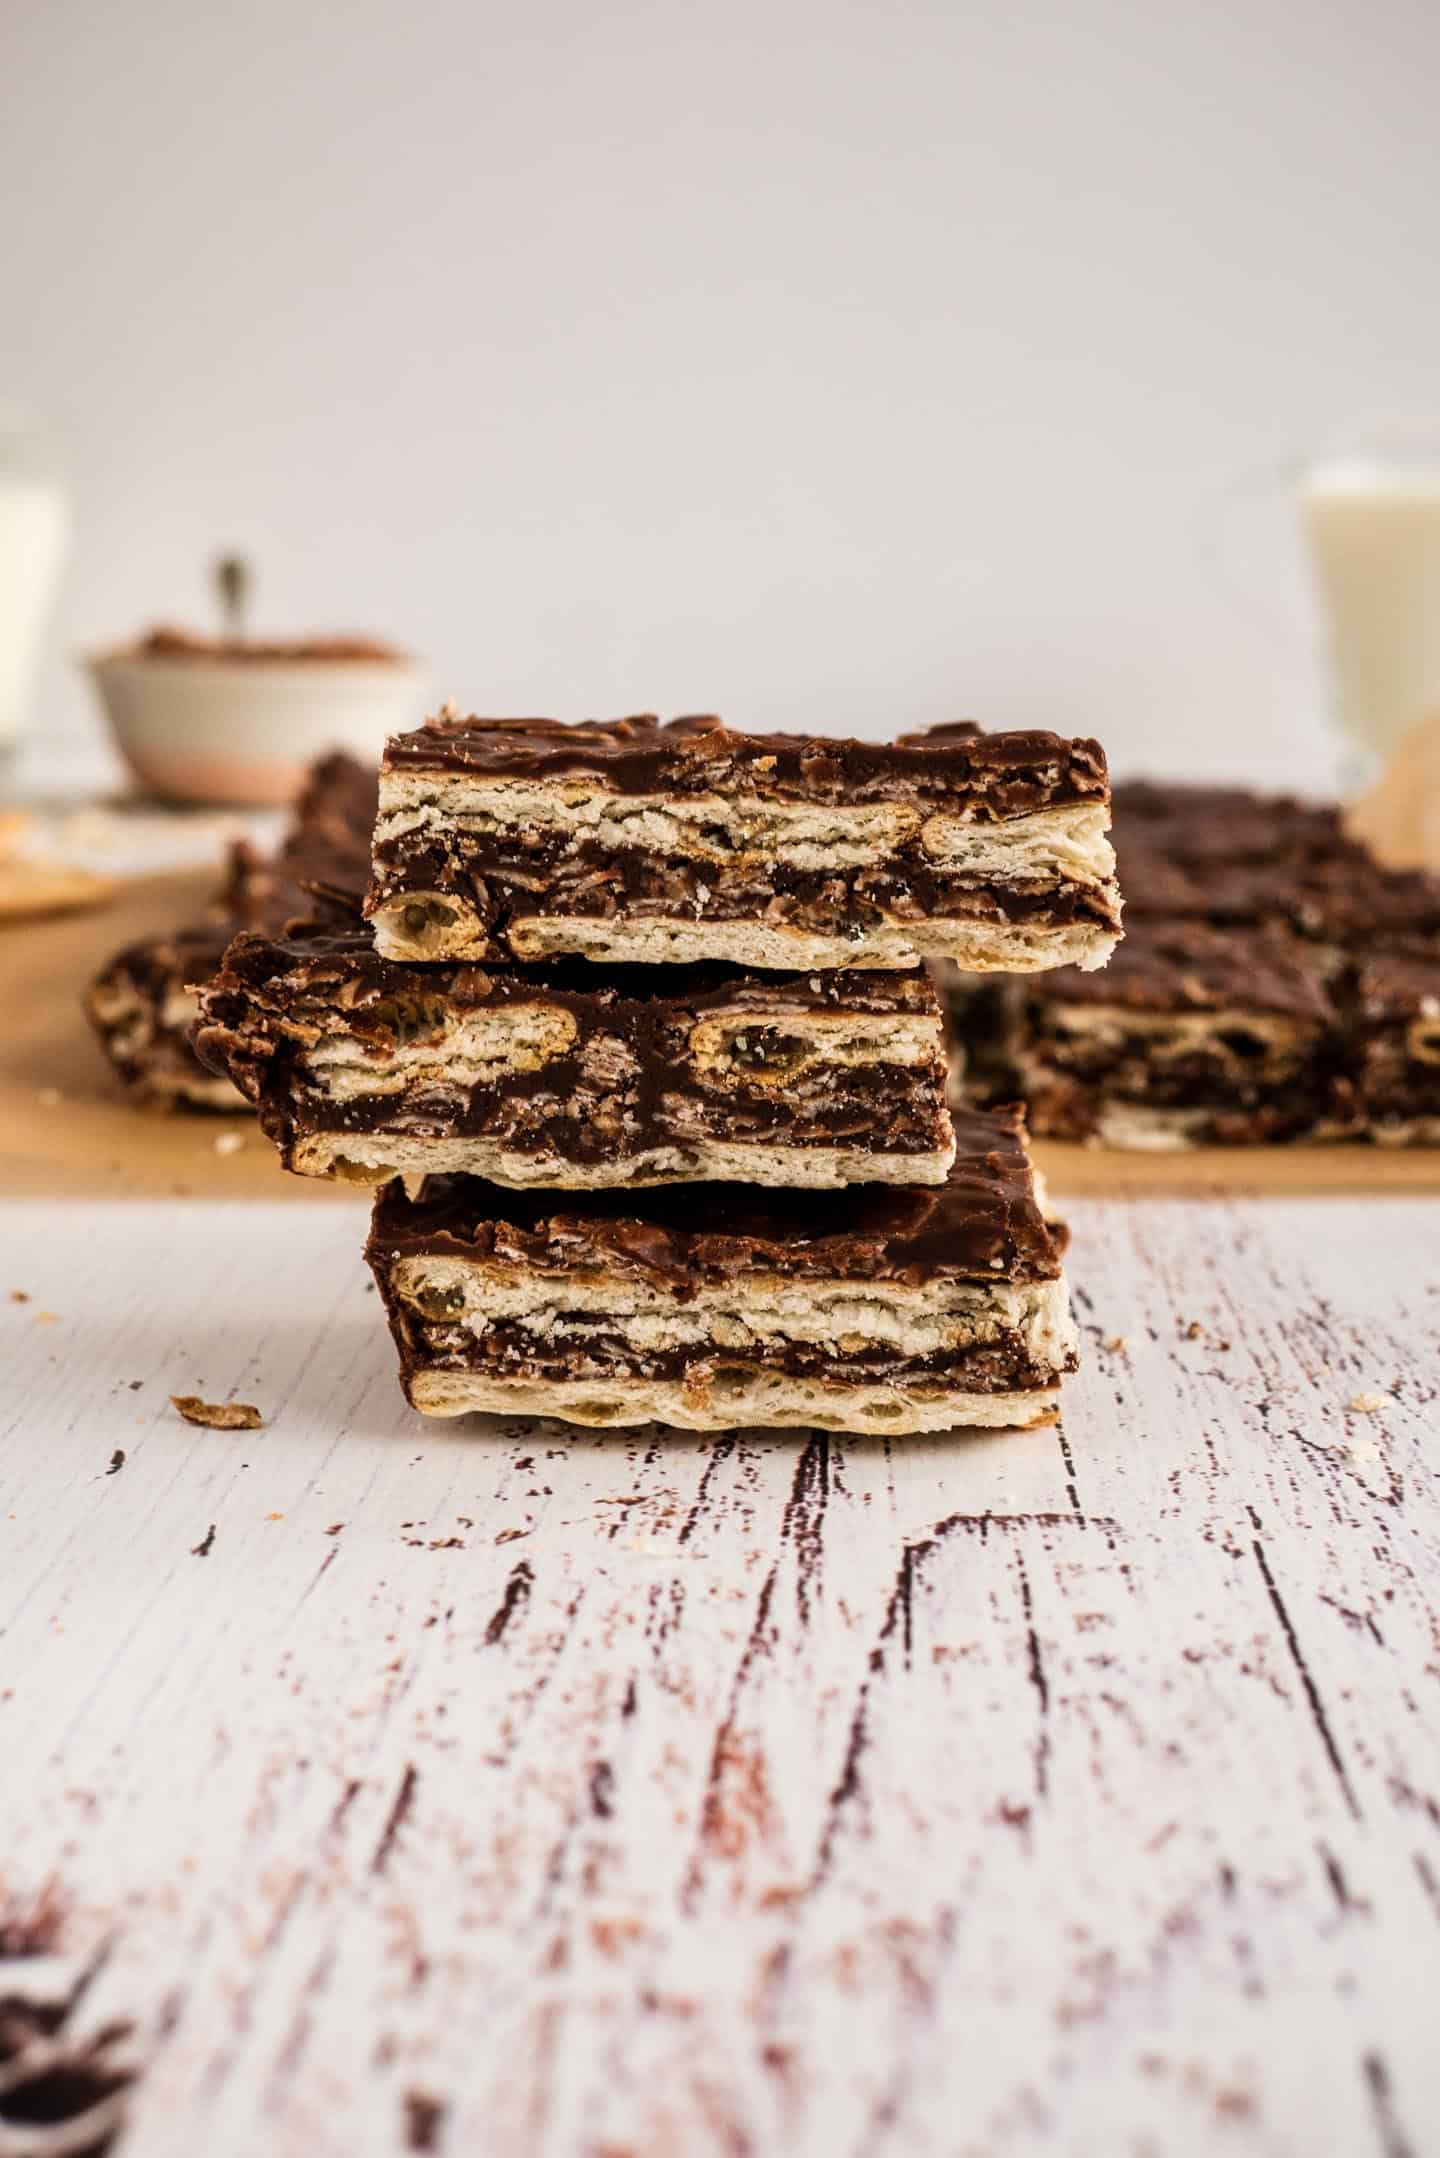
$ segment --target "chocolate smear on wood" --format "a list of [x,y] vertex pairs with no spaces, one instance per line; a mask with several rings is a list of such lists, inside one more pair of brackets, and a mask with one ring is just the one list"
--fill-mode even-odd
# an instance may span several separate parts
[[413,1764],[407,1764],[371,1863],[371,1873],[378,1875],[385,1871],[397,1839],[413,1804],[418,1784],[418,1772]]

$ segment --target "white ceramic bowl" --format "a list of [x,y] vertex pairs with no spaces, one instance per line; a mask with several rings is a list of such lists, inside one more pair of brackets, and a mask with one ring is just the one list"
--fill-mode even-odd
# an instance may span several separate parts
[[206,656],[164,657],[124,650],[84,658],[120,751],[140,782],[158,794],[177,799],[257,805],[289,802],[298,792],[308,765],[329,750],[344,750],[375,763],[388,735],[418,725],[424,716],[425,678],[420,666],[406,657],[353,659]]

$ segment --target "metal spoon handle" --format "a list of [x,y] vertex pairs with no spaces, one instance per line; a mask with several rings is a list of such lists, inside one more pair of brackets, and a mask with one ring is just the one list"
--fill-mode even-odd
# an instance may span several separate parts
[[238,643],[245,640],[252,586],[252,576],[249,564],[239,555],[227,555],[216,559],[213,576],[220,607],[224,632],[227,640]]

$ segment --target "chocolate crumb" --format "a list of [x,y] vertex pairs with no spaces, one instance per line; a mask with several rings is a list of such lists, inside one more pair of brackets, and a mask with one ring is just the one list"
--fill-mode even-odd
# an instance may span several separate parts
[[441,2138],[448,2109],[447,2103],[427,2093],[412,2090],[404,2093],[405,2127],[407,2148],[413,2153],[435,2153],[441,2149]]
[[24,1304],[31,1301],[30,1293],[22,1290],[15,1289],[9,1292],[9,1300],[16,1304]]
[[204,1558],[209,1556],[214,1546],[216,1538],[216,1524],[210,1524],[202,1541],[191,1549],[191,1555]]
[[115,1475],[125,1464],[127,1457],[125,1450],[117,1447],[112,1454],[110,1462],[105,1472],[106,1477]]
[[232,1430],[252,1430],[263,1427],[264,1420],[257,1408],[246,1403],[208,1403],[194,1395],[181,1396],[171,1395],[171,1403],[188,1423],[217,1429]]

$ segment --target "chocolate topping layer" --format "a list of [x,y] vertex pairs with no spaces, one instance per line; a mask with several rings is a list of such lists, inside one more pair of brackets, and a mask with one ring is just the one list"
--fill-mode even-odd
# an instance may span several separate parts
[[881,743],[813,735],[751,734],[729,729],[715,716],[688,716],[663,722],[652,714],[611,721],[569,724],[547,719],[433,718],[419,730],[390,739],[385,752],[383,771],[423,770],[532,780],[588,773],[619,793],[697,794],[742,791],[770,796],[850,803],[882,799],[899,791],[952,805],[970,802],[983,816],[1009,817],[1064,803],[1107,800],[1108,778],[1103,751],[1093,739],[1068,740],[1047,731],[982,734],[961,724]]
[[431,1178],[415,1202],[397,1185],[386,1186],[377,1200],[367,1252],[378,1273],[408,1253],[490,1260],[540,1270],[592,1266],[656,1278],[680,1297],[704,1284],[756,1275],[845,1280],[1031,1282],[1060,1276],[1060,1245],[1036,1205],[1020,1110],[1008,1106],[992,1112],[956,1111],[957,1158],[946,1184],[931,1188],[863,1186],[840,1192],[756,1191],[750,1187],[714,1185],[654,1189],[643,1196],[595,1194],[558,1203],[553,1195],[518,1193],[469,1179]]
[[1422,1019],[1440,1024],[1440,958],[1400,952],[1381,952],[1361,961],[1354,983],[1358,1017],[1367,1022]]
[[1070,967],[1043,977],[1030,994],[1033,1008],[1048,1003],[1149,1013],[1250,1010],[1287,1016],[1303,1024],[1319,1026],[1333,1019],[1333,1005],[1319,978],[1313,950],[1281,928],[1219,928],[1201,922],[1157,920],[1136,923],[1102,972],[1087,974]]

